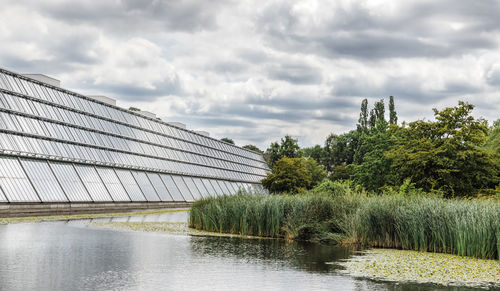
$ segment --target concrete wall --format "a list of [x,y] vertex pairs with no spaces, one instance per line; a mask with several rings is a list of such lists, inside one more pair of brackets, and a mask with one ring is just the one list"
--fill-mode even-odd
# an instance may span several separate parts
[[109,213],[124,212],[134,210],[149,209],[172,208],[185,208],[190,207],[191,203],[185,202],[133,202],[131,203],[0,203],[0,217],[21,217],[36,216],[59,215],[79,214],[90,213]]

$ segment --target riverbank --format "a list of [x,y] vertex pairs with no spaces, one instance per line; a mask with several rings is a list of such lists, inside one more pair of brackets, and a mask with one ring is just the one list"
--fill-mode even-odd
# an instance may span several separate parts
[[141,211],[118,212],[116,213],[111,212],[107,213],[89,214],[67,215],[38,216],[24,217],[0,218],[0,224],[22,223],[27,222],[39,222],[50,221],[73,220],[89,219],[100,218],[125,217],[135,215],[149,215],[166,213],[175,212],[184,212],[190,210],[187,208],[171,208],[167,209],[160,209]]
[[325,243],[355,244],[364,247],[380,247],[453,254],[484,259],[497,259],[500,248],[500,203],[495,200],[474,200],[444,199],[419,195],[391,195],[371,196],[366,193],[353,190],[342,184],[332,191],[314,192],[294,196],[278,195],[248,195],[226,196],[201,200],[194,203],[191,209],[189,223],[195,229],[214,232],[313,241]]
[[270,238],[236,234],[224,233],[217,233],[194,229],[189,227],[187,222],[90,222],[89,225],[99,227],[120,230],[132,231],[147,232],[157,232],[173,234],[181,234],[195,236],[222,237],[253,239],[270,239]]
[[[129,222],[119,221],[113,222],[91,221],[87,223],[92,226],[121,230],[149,232],[160,232],[174,234],[185,234],[195,236],[233,237],[252,239],[267,239],[262,237],[225,233],[216,233],[194,229],[189,227],[187,222],[163,222],[147,221],[141,222],[133,221]],[[133,216],[161,215],[162,214],[180,212],[188,212],[190,208],[182,208],[172,209],[162,209],[141,211],[91,214],[65,215],[40,216],[5,218],[0,218],[0,225],[20,223],[30,223],[39,222],[58,221],[81,220],[128,217]]]

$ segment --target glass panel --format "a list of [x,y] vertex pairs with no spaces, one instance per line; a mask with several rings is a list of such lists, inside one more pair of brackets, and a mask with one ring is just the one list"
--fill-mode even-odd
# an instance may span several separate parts
[[218,196],[219,196],[224,194],[223,190],[220,187],[216,180],[214,180],[210,179],[210,181]]
[[32,160],[26,160],[22,159],[21,162],[32,184],[36,190],[39,195],[40,199],[44,202],[67,202],[68,200],[46,161]]
[[217,182],[225,195],[229,195],[233,194],[231,192],[226,186],[224,182],[225,181],[219,180],[217,180]]
[[233,188],[236,194],[239,193],[240,190],[236,182],[229,182],[229,183]]
[[237,182],[236,184],[238,188],[239,193],[240,192],[242,192],[246,193],[246,190],[241,182]]
[[132,174],[140,188],[142,192],[148,201],[160,201],[160,199],[157,194],[150,181],[144,172],[140,172],[132,171]]
[[172,177],[176,185],[180,191],[182,195],[186,200],[187,201],[191,202],[194,201],[194,198],[190,191],[190,190],[186,185],[181,176],[173,175]]
[[49,162],[50,166],[63,189],[66,195],[70,202],[75,202],[92,201],[92,200],[72,164],[68,164],[56,163]]
[[0,187],[3,193],[6,197],[8,201],[13,202],[40,202],[40,201],[34,189],[30,183],[21,166],[18,160],[14,158],[0,157]]
[[[131,155],[127,159],[135,158],[137,163],[128,162],[125,164],[168,169],[166,165],[175,165],[179,173],[202,174],[220,179],[237,178],[244,180],[257,182],[259,177],[230,171],[237,170],[247,173],[258,173],[263,177],[266,169],[259,169],[250,166],[262,166],[262,156],[257,154],[242,150],[237,147],[151,121],[98,103],[82,99],[71,94],[27,81],[18,82],[11,75],[0,80],[17,90],[28,90],[29,94],[40,95],[47,95],[39,97],[79,109],[126,122],[132,125],[140,125],[181,138],[176,140],[135,128],[92,117],[32,101],[20,97],[1,94],[0,106],[7,106],[30,113],[43,115],[55,119],[109,132],[128,136],[185,150],[208,155],[211,159],[189,153],[168,150],[160,146],[137,143],[132,147],[133,141],[123,139],[102,134],[90,133],[84,130],[71,128],[46,122],[41,123],[32,119],[19,117],[9,120],[3,120],[5,127],[20,131],[33,130],[37,133],[47,135],[50,131],[50,135],[86,143],[108,146],[117,149],[138,152],[146,150],[149,154],[220,167],[222,169],[212,169],[202,172],[201,168],[190,165],[173,163],[156,159],[134,156],[130,154],[120,153],[120,155]],[[115,159],[116,152],[112,158],[107,151],[101,151],[98,155],[79,149],[73,152],[77,147],[72,146],[72,150],[63,152],[58,148],[50,149],[52,154],[59,154],[65,157],[69,154],[76,154],[75,158],[94,160],[98,159],[102,162],[123,162]],[[21,150],[31,151],[25,141],[15,139],[22,142],[16,146]],[[226,192],[227,185],[218,183],[218,186],[222,188],[222,192]],[[202,146],[186,142],[180,139],[185,139],[191,142],[205,144]],[[248,165],[234,164],[235,160]],[[214,160],[214,156],[224,160]],[[237,156],[228,152],[234,153],[245,157]],[[217,185],[213,185],[217,191]]]
[[160,174],[162,181],[163,181],[174,200],[175,201],[186,201],[186,200],[181,193],[170,175],[164,174]]
[[253,191],[252,186],[251,188],[250,184],[246,183],[243,183],[243,186],[248,194],[254,194]]
[[204,185],[204,184],[200,178],[193,178],[193,180],[199,191],[202,196],[202,197],[207,198],[211,196],[209,192]]
[[162,201],[174,201],[176,200],[171,197],[174,196],[169,193],[171,189],[167,189],[162,181],[162,180],[158,174],[152,173],[147,173],[147,175],[149,179],[153,185],[157,193]]
[[1,186],[1,177],[0,180],[0,202],[8,202],[8,201],[5,195]]
[[91,197],[93,201],[113,201],[107,190],[101,180],[97,172],[94,167],[88,166],[79,165],[75,165],[75,168],[78,174],[85,186]]
[[260,184],[253,183],[251,184],[250,185],[252,189],[252,191],[254,194],[258,194],[261,193],[260,188],[259,189]]
[[143,194],[137,183],[132,175],[130,171],[127,170],[117,169],[115,171],[118,177],[128,194],[132,201],[146,201],[146,199]]
[[207,190],[209,195],[213,197],[217,196],[216,190],[213,187],[209,180],[206,179],[202,179],[203,183],[203,184]]
[[233,186],[231,182],[227,181],[222,181],[228,189],[229,190],[229,194],[233,195],[237,193],[237,191]]
[[189,177],[185,176],[183,177],[182,177],[184,181],[191,193],[194,199],[194,200],[198,200],[203,198],[203,197],[200,191],[196,185],[192,177]]
[[97,171],[101,178],[104,184],[114,201],[131,201],[126,192],[120,181],[114,171],[110,168],[105,168],[97,167]]

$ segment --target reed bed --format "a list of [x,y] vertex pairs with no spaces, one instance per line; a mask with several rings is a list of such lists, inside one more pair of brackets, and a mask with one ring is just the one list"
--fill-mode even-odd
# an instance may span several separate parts
[[189,223],[191,227],[201,230],[223,233],[325,242],[330,243],[357,244],[367,247],[379,247],[445,253],[487,259],[499,259],[500,245],[500,203],[496,200],[472,200],[446,199],[417,195],[391,195],[371,196],[361,191],[356,191],[341,185],[334,190],[314,191],[295,196],[283,195],[253,195],[243,194],[205,199],[194,203],[191,209]]

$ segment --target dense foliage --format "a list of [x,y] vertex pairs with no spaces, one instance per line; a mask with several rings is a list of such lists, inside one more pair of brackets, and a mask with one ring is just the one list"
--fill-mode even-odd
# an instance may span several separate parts
[[193,204],[190,214],[190,226],[202,230],[258,236],[278,237],[290,239],[316,241],[327,243],[359,244],[364,246],[389,247],[424,251],[449,253],[480,258],[497,259],[500,249],[500,202],[493,200],[442,199],[434,196],[424,195],[419,190],[403,187],[394,193],[373,196],[346,183],[326,181],[312,190],[301,195],[248,195],[224,196],[197,201]]
[[384,100],[378,100],[370,111],[366,99],[362,101],[358,123],[355,129],[343,134],[332,134],[328,136],[323,147],[318,145],[300,150],[297,141],[288,136],[281,140],[281,144],[273,143],[266,151],[271,169],[275,162],[282,157],[296,157],[303,156],[313,159],[325,167],[331,180],[350,180],[368,190],[381,193],[384,189],[397,188],[407,180],[411,181],[416,187],[432,193],[437,193],[446,197],[465,196],[473,196],[477,194],[487,194],[500,195],[500,119],[488,128],[487,122],[483,118],[476,119],[471,114],[474,106],[460,101],[456,107],[445,108],[441,111],[434,109],[434,120],[419,120],[399,125],[393,96],[389,100],[389,119],[386,121]]
[[264,157],[265,157],[270,168],[273,169],[275,162],[284,157],[293,158],[297,158],[302,156],[302,153],[296,139],[293,139],[291,136],[287,135],[281,139],[281,143],[275,142],[271,143],[270,147],[266,151]]
[[291,193],[299,193],[305,191],[306,189],[310,189],[326,178],[327,173],[322,166],[317,163],[314,159],[301,157],[297,158],[289,158],[285,156],[275,162],[272,173],[268,173],[267,177],[262,180],[262,185],[272,193],[280,193],[284,192]]
[[441,111],[434,110],[436,121],[425,121],[421,120],[409,123],[407,127],[398,128],[394,133],[393,144],[384,157],[392,161],[391,168],[397,171],[396,178],[400,179],[408,177],[418,186],[427,191],[438,189],[444,192],[445,196],[463,196],[476,192],[477,189],[494,187],[498,182],[499,165],[495,163],[493,154],[480,147],[486,141],[488,130],[486,122],[481,119],[476,119],[469,115],[474,106],[460,101],[459,106],[452,108],[447,108]]
[[493,123],[489,130],[488,138],[484,146],[485,149],[497,155],[500,155],[500,118]]

